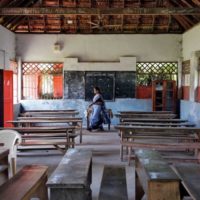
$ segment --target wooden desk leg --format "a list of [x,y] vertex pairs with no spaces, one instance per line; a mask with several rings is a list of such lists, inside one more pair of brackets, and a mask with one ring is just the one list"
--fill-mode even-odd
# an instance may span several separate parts
[[120,158],[122,162],[123,160],[123,143],[122,145],[123,141],[123,134],[121,130],[120,133]]
[[40,182],[38,185],[38,188],[37,186],[36,190],[32,196],[31,194],[32,198],[35,197],[40,199],[41,200],[48,200],[48,195],[46,183],[47,181],[47,174]]
[[65,150],[67,151],[69,147],[70,141],[69,134],[69,130],[67,130],[66,133],[66,142],[67,142],[65,146]]
[[83,124],[81,121],[80,128],[80,143],[82,143],[82,132],[83,134],[82,130]]

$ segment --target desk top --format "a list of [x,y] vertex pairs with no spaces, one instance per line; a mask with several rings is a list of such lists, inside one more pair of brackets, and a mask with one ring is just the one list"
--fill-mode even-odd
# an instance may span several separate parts
[[180,179],[170,167],[167,162],[163,159],[159,153],[159,152],[152,150],[136,150],[135,153],[136,157],[136,161],[140,162],[141,166],[145,169],[145,171],[147,174],[149,179],[152,180],[162,181],[165,180],[175,180],[179,181]]
[[80,150],[74,149],[69,149],[61,161],[56,169],[52,174],[48,180],[47,184],[51,189],[51,187],[68,188],[84,188],[87,186],[88,182],[87,182],[92,160],[92,152],[87,150],[79,149]]

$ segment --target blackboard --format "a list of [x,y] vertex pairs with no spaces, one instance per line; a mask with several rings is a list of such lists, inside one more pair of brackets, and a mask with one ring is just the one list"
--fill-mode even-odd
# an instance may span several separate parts
[[84,99],[85,97],[85,72],[79,71],[65,71],[64,74],[64,98],[67,99]]
[[92,100],[94,95],[93,91],[93,87],[96,86],[98,86],[101,90],[104,100],[114,100],[114,96],[115,90],[114,92],[115,84],[115,73],[113,72],[86,72],[85,77],[85,100],[90,101]]
[[118,98],[134,98],[135,96],[135,72],[116,72],[115,77],[115,97]]

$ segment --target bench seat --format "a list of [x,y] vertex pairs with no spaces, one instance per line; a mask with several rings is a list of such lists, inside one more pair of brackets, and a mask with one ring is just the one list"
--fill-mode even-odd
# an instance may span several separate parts
[[90,183],[91,185],[92,167],[92,155],[91,151],[80,149],[81,150],[73,149],[69,149],[61,161],[56,169],[49,178],[47,184],[48,187],[50,191],[50,200],[60,199],[81,200],[90,200],[92,199],[91,194]]
[[26,166],[22,169],[14,176],[0,187],[0,199],[3,200],[29,200],[34,197],[36,197],[40,199],[41,200],[47,200],[48,198],[46,185],[45,184],[47,180],[47,171],[48,167],[44,166],[30,165],[31,166]]

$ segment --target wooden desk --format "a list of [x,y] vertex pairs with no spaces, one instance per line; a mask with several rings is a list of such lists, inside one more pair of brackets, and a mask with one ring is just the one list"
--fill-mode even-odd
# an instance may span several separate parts
[[90,186],[92,179],[92,152],[87,150],[83,150],[71,149],[66,153],[56,169],[55,170],[51,175],[48,180],[47,185],[50,190],[50,200],[59,199],[59,200],[63,199],[78,200],[90,200],[92,199]]
[[[119,125],[114,127],[120,131],[120,144],[121,142],[120,155],[122,161],[123,159],[123,151],[124,147],[129,148],[129,158],[130,160],[130,155],[131,149],[148,148],[154,148],[158,149],[163,147],[170,150],[170,148],[173,149],[177,150],[184,149],[184,145],[185,145],[185,149],[189,149],[193,148],[194,150],[198,150],[199,148],[199,143],[193,143],[197,140],[199,140],[200,128],[196,127],[160,127],[140,126],[129,126]],[[189,136],[194,138],[188,138],[190,141],[190,143],[184,143],[183,147],[181,143],[163,144],[163,143],[160,145],[155,143],[153,144],[145,144],[144,142],[140,144],[141,143],[135,143],[134,139],[137,139],[133,137],[136,136],[146,136],[145,140],[149,138],[147,137],[154,138],[159,137],[159,138],[164,136],[165,138],[170,137],[174,137],[174,139],[178,139],[180,137],[187,137]]]
[[[179,178],[170,167],[166,161],[162,158],[158,152],[150,150],[137,150],[136,152],[135,150],[136,159],[135,163],[136,173],[136,199],[159,200],[163,199],[170,200],[180,200],[180,180]],[[141,189],[141,185],[143,189],[142,191]]]
[[6,149],[2,147],[0,147],[0,185],[7,181],[9,178],[9,165],[8,161],[9,149]]
[[40,127],[44,126],[41,124],[49,124],[48,128],[49,127],[53,126],[50,124],[65,124],[65,123],[69,125],[75,126],[76,128],[80,129],[80,143],[82,143],[82,118],[65,118],[67,119],[61,118],[50,118],[46,117],[41,118],[33,117],[23,117],[23,119],[16,120],[12,121],[7,121],[7,123],[11,123],[18,127],[33,127],[38,126],[36,127]]
[[[18,131],[21,135],[22,133],[22,143],[20,144],[21,146],[44,145],[52,145],[56,147],[57,149],[63,153],[70,147],[74,147],[75,143],[74,140],[77,135],[76,136],[75,131],[76,127],[72,126],[64,126],[62,127],[9,127],[9,129]],[[49,134],[56,135],[61,133],[64,133],[66,138],[64,141],[60,142],[59,142],[52,140],[51,141],[46,138],[45,135],[45,134]],[[31,138],[32,134],[40,136],[44,134],[44,139],[45,137],[46,139],[46,141],[39,139],[36,142],[35,137]],[[65,150],[63,151],[61,147],[60,149],[60,145],[65,145]],[[33,141],[26,142],[27,138],[27,135],[30,136],[28,139]],[[4,127],[0,127],[0,131],[2,129],[6,129]]]

